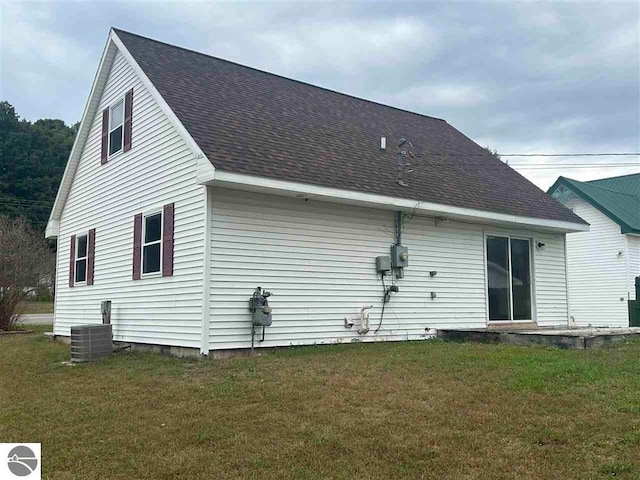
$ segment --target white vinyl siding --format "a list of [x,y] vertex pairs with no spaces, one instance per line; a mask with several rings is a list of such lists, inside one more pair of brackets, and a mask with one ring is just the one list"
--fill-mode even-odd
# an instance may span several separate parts
[[[391,295],[378,336],[374,334],[380,319],[383,294],[382,282],[375,272],[375,256],[389,255],[389,249],[394,240],[394,211],[373,209],[218,188],[213,188],[211,247],[210,344],[212,350],[250,347],[251,318],[248,308],[248,300],[255,288],[260,286],[272,292],[269,302],[273,310],[273,325],[267,328],[264,346],[274,346],[361,341],[418,339],[431,336],[438,327],[485,327],[487,323],[484,247],[484,231],[491,227],[453,222],[437,223],[434,218],[416,216],[406,221],[401,241],[409,248],[409,267],[405,269],[405,278],[396,281],[400,291]],[[566,325],[567,317],[563,235],[541,234],[539,239],[547,244],[543,252],[533,252],[534,279],[550,283],[535,293],[537,303],[542,306],[537,318],[544,324]],[[351,329],[344,328],[344,316],[357,315],[360,307],[372,305],[369,334],[357,335],[357,324]],[[538,234],[518,232],[519,236],[538,239]],[[384,280],[388,287],[392,279],[389,274]]]
[[[535,309],[537,313],[536,321],[539,326],[565,326],[568,322],[568,306],[564,235],[557,235],[542,233],[534,233],[533,257],[534,267],[534,295]],[[545,243],[544,248],[538,248],[536,243]]]
[[[528,230],[508,229],[503,229],[487,226],[486,230],[487,234],[511,236],[530,239],[532,243],[533,291],[532,305],[533,319],[539,326],[566,326],[568,322],[568,311],[567,284],[565,272],[565,258],[564,235],[538,232]],[[545,244],[542,248],[538,248],[538,243]]]
[[[204,223],[204,197],[202,187],[196,185],[196,162],[192,153],[120,53],[115,58],[95,119],[89,119],[91,129],[61,219],[58,241],[56,302],[54,332],[58,335],[69,335],[71,325],[101,323],[100,301],[111,300],[114,338],[121,341],[182,346],[199,348],[201,339]],[[172,277],[159,276],[138,281],[132,280],[133,232],[134,215],[175,201],[174,260],[175,269]],[[120,155],[118,161],[100,165],[102,110],[113,104],[133,87],[134,91],[132,136],[134,143],[133,149]],[[90,289],[68,288],[69,239],[72,234],[89,228],[96,228],[94,287]]]
[[571,315],[578,326],[628,326],[628,298],[629,286],[627,278],[627,252],[625,235],[621,234],[620,226],[587,202],[573,197],[566,205],[591,225],[588,232],[571,233],[567,236],[569,294]]

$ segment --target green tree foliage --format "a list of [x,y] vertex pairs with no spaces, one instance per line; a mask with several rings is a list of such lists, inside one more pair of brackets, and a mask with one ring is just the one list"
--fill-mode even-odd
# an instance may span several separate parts
[[501,158],[497,151],[498,150],[492,149],[489,147],[483,147],[484,150],[490,155],[495,158],[499,160],[501,160]]
[[61,120],[43,119],[32,122],[20,119],[13,106],[3,100],[0,104],[0,213],[13,218],[20,216],[25,218],[33,227],[43,232],[77,131],[78,125],[68,126]]

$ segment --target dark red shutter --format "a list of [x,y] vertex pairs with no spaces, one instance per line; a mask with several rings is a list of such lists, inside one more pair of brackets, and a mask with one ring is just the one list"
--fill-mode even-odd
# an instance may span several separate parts
[[76,240],[76,236],[72,234],[70,241],[70,248],[69,277],[69,287],[74,287],[75,263],[75,256]]
[[87,256],[87,275],[86,279],[87,285],[94,285],[94,270],[95,248],[95,229],[90,229],[88,233]]
[[142,214],[137,214],[134,218],[134,231],[133,254],[133,280],[139,280],[141,277],[141,264],[142,242]]
[[102,133],[101,156],[101,164],[107,163],[108,155],[108,137],[109,131],[108,133],[109,127],[109,108],[103,109],[102,119]]
[[162,263],[162,276],[173,276],[174,238],[174,204],[172,203],[164,206],[163,218]]
[[131,149],[132,137],[132,112],[133,92],[133,88],[127,92],[125,96],[124,117],[124,144],[123,151],[125,152]]

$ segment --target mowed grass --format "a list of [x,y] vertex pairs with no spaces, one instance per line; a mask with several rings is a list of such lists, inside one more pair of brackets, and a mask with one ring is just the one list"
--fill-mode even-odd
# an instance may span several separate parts
[[61,364],[69,358],[68,347],[35,334],[0,338],[0,442],[42,442],[44,479],[163,479],[167,478],[214,479],[240,478],[363,479],[424,478],[451,479],[560,478],[565,479],[640,478],[640,342],[600,350],[575,351],[528,347],[443,343],[438,341],[297,348],[256,357],[225,360],[187,360],[123,351],[101,363],[68,367]]
[[42,314],[53,313],[53,302],[26,302],[20,306],[20,314]]

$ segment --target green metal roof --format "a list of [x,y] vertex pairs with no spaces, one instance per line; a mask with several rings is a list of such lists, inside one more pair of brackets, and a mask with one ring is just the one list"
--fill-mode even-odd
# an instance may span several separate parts
[[561,185],[565,187],[581,198],[589,203],[620,225],[622,233],[635,233],[640,234],[640,174],[627,175],[583,182],[567,178],[562,176],[549,188],[548,193],[562,201]]

